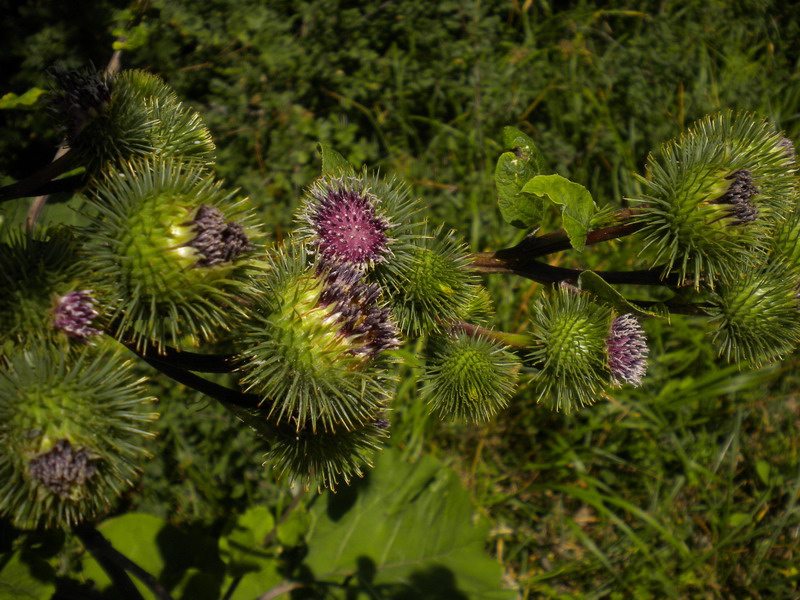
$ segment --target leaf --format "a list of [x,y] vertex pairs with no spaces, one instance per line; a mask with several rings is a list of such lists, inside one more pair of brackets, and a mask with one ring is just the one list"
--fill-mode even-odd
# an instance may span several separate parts
[[503,153],[498,160],[495,171],[495,181],[498,197],[498,205],[504,220],[515,227],[526,229],[537,226],[541,222],[544,206],[543,202],[520,193],[524,185],[532,178],[540,174],[544,169],[544,161],[533,140],[517,128],[504,126],[502,133],[503,147],[510,152]]
[[556,174],[551,175],[538,175],[526,183],[522,189],[523,194],[530,194],[538,198],[547,198],[554,203],[562,207],[562,224],[568,235],[572,246],[579,251],[583,250],[591,222],[592,217],[596,211],[596,206],[589,191],[583,186]]
[[226,530],[220,538],[219,543],[220,556],[227,566],[227,572],[236,576],[241,576],[250,571],[259,570],[262,560],[272,558],[266,553],[262,542],[274,527],[274,519],[269,509],[263,506],[257,506],[251,508],[228,524]]
[[475,510],[455,473],[428,455],[413,464],[402,461],[397,451],[385,450],[366,478],[335,494],[328,493],[311,507],[312,524],[307,539],[309,550],[306,562],[317,580],[346,579],[355,574],[351,581],[367,589],[400,592],[415,598],[492,599],[498,600],[516,598],[514,591],[501,589],[502,568],[499,563],[484,554],[489,526],[483,521],[474,522]]
[[533,169],[537,175],[544,171],[544,159],[535,144],[533,139],[515,127],[507,126],[502,131],[503,147],[528,163]]
[[6,554],[0,557],[0,600],[48,600],[54,593],[56,588],[55,577],[52,567],[44,561],[28,554],[24,556],[22,552],[16,552],[10,555]]
[[[172,594],[174,599],[197,600],[216,600],[220,597],[223,569],[214,542],[195,529],[183,532],[157,516],[134,512],[106,520],[98,526],[98,530],[111,542],[112,546],[159,580]],[[85,577],[94,581],[98,588],[104,591],[108,597],[118,597],[118,590],[110,590],[112,583],[105,572],[89,553],[85,553],[83,563],[83,572]],[[156,600],[153,595],[137,578],[131,578],[146,600]]]
[[334,150],[328,145],[323,143],[318,144],[322,159],[322,175],[343,176],[351,176],[355,175],[355,171],[352,165],[338,152]]
[[521,191],[526,182],[537,174],[536,170],[527,162],[512,152],[506,152],[499,157],[495,171],[495,183],[498,197],[497,202],[503,218],[507,223],[519,228],[526,229],[537,226],[541,221],[544,206],[541,200],[524,195]]
[[9,109],[20,109],[33,108],[41,96],[47,92],[42,89],[34,87],[28,90],[24,94],[20,95],[12,93],[8,93],[0,97],[0,110]]
[[666,309],[656,312],[643,309],[628,300],[608,283],[599,275],[592,271],[583,271],[578,278],[578,284],[580,288],[590,293],[614,308],[621,314],[631,313],[639,317],[662,318],[668,318],[669,314]]

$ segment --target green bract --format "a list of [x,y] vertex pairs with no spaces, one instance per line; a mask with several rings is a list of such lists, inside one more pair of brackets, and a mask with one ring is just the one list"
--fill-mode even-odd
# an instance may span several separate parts
[[111,500],[132,486],[142,459],[146,455],[145,440],[153,435],[142,428],[157,415],[142,412],[142,407],[154,399],[145,396],[141,379],[137,380],[131,373],[131,364],[114,351],[88,347],[64,355],[52,347],[36,344],[7,357],[0,370],[0,514],[22,528],[51,527],[67,528],[97,517],[110,507]]
[[680,285],[689,281],[697,288],[705,281],[711,288],[720,275],[745,265],[755,266],[762,261],[768,236],[788,216],[796,201],[795,163],[782,144],[784,139],[769,122],[747,113],[726,113],[707,117],[699,121],[680,137],[663,145],[659,153],[648,158],[648,179],[640,178],[647,194],[635,201],[642,204],[636,221],[642,225],[641,234],[653,255],[653,264],[663,264],[665,276],[673,270],[677,271]]
[[97,185],[90,207],[97,213],[87,234],[86,251],[94,260],[97,293],[109,307],[111,329],[119,336],[130,338],[140,347],[146,343],[180,345],[180,341],[193,343],[198,339],[212,340],[231,325],[232,313],[242,308],[236,297],[257,264],[250,253],[251,241],[258,234],[250,224],[246,200],[235,198],[199,168],[156,159],[129,163],[109,173]]
[[798,296],[798,285],[800,281],[800,272],[797,267],[780,262],[764,268],[725,278],[713,295],[709,312],[712,316],[711,324],[716,327],[712,337],[722,355],[730,362],[744,362],[757,366],[780,359],[795,348],[800,341],[800,300]]
[[461,419],[474,422],[487,421],[506,406],[510,397],[514,392],[520,362],[500,344],[480,337],[471,337],[463,333],[443,337],[435,342],[422,379],[423,383],[422,393],[427,399],[433,410],[442,417]]
[[537,371],[532,378],[539,390],[539,401],[553,409],[569,413],[585,405],[590,405],[600,398],[610,386],[606,340],[612,319],[611,308],[592,302],[588,296],[564,286],[554,289],[550,295],[540,297],[531,309],[531,319],[533,344],[528,356]]
[[[244,348],[241,362],[242,384],[247,391],[260,395],[268,412],[267,418],[279,424],[287,423],[297,431],[340,433],[357,429],[373,418],[389,398],[393,387],[393,379],[385,372],[386,361],[378,354],[384,349],[397,346],[396,332],[388,319],[388,310],[380,305],[379,289],[363,285],[357,271],[348,271],[338,277],[336,272],[318,272],[299,243],[272,252],[269,276],[252,281],[252,299],[242,337]],[[369,329],[369,323],[378,325],[384,329]]]

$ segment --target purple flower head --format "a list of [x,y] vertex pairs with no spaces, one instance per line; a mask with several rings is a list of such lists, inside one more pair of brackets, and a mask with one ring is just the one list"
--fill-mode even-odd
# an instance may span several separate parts
[[394,349],[399,346],[399,333],[390,316],[390,308],[380,306],[377,302],[380,296],[380,288],[375,284],[361,281],[363,276],[360,272],[348,267],[341,267],[323,275],[325,279],[325,287],[318,300],[322,306],[331,306],[340,326],[340,333],[344,336],[358,341],[351,353],[371,358],[385,350]]
[[62,497],[69,497],[73,486],[82,484],[97,472],[86,448],[75,451],[68,440],[62,439],[48,452],[31,460],[29,464],[29,473],[32,478],[47,489]]
[[626,314],[615,318],[612,322],[610,332],[606,339],[608,359],[612,382],[616,385],[628,383],[636,387],[640,386],[647,369],[647,360],[648,350],[645,333],[637,319],[631,314]]
[[310,225],[315,237],[312,245],[319,253],[322,262],[327,265],[347,265],[357,268],[363,268],[376,263],[384,262],[390,251],[388,246],[389,240],[386,232],[391,225],[388,220],[377,212],[376,207],[378,200],[376,196],[368,191],[348,188],[343,180],[324,180],[312,188],[311,192],[314,198],[309,204],[306,210],[305,218]]
[[91,322],[99,315],[94,306],[95,301],[91,296],[91,290],[70,292],[59,298],[57,305],[53,310],[53,326],[63,331],[72,337],[88,343],[89,338],[101,334],[98,330],[91,327]]
[[752,203],[752,198],[760,192],[753,184],[752,174],[749,170],[741,169],[725,178],[732,181],[726,193],[715,201],[715,203],[730,205],[729,213],[731,214],[734,223],[740,225],[755,221],[758,216],[758,208]]
[[198,209],[194,219],[191,223],[197,235],[187,244],[196,249],[203,257],[197,262],[197,266],[206,267],[232,261],[241,254],[252,249],[249,240],[242,227],[239,223],[226,223],[222,212],[215,207],[208,205],[201,205]]

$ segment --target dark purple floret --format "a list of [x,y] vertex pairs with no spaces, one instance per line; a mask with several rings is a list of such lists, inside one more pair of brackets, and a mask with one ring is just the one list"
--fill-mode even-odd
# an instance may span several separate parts
[[729,211],[732,217],[733,223],[739,225],[748,223],[756,220],[758,216],[758,208],[752,203],[752,198],[760,192],[753,184],[752,175],[749,170],[742,169],[726,177],[726,179],[732,180],[727,192],[716,201],[717,203],[730,205]]
[[31,460],[29,464],[29,473],[32,478],[46,488],[58,495],[65,498],[70,497],[73,486],[81,485],[96,473],[96,469],[86,447],[76,451],[67,439],[62,439],[48,452]]
[[614,319],[611,325],[611,329],[606,341],[609,365],[612,382],[616,385],[628,383],[638,387],[647,371],[647,360],[648,350],[645,333],[637,319],[631,314],[625,314]]
[[379,418],[372,421],[372,424],[376,427],[383,430],[387,430],[390,426],[390,422],[382,418]]
[[351,353],[371,358],[383,351],[399,347],[399,332],[392,321],[389,308],[380,306],[377,302],[380,297],[381,289],[375,284],[362,281],[363,276],[361,272],[349,267],[341,267],[321,275],[325,278],[325,285],[319,301],[322,306],[331,306],[339,324],[341,334],[359,340]]
[[87,342],[90,337],[100,335],[100,331],[91,327],[91,322],[99,315],[94,306],[95,301],[91,296],[91,290],[70,292],[58,299],[58,303],[53,310],[53,326],[67,333],[71,337]]
[[66,136],[69,141],[75,140],[81,132],[88,121],[107,107],[111,100],[112,83],[110,79],[103,73],[93,68],[71,69],[55,66],[47,72],[54,81],[56,88],[51,95],[50,106],[64,126]]
[[239,223],[226,223],[222,212],[215,207],[201,204],[194,219],[191,223],[196,231],[196,236],[188,245],[196,249],[204,257],[197,261],[197,266],[206,267],[232,261],[243,253],[252,249],[249,240],[242,227]]
[[376,212],[376,197],[368,192],[347,189],[342,182],[333,182],[333,185],[320,185],[312,190],[316,201],[308,207],[306,217],[312,228],[316,237],[314,243],[324,263],[330,265],[344,264],[358,267],[362,267],[384,261],[389,251],[388,246],[389,239],[386,233],[390,226],[389,222]]

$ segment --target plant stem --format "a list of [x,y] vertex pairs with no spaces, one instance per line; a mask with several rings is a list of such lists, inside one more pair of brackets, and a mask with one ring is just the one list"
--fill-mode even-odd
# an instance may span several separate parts
[[184,369],[180,368],[151,356],[147,356],[137,352],[140,357],[152,367],[176,381],[200,392],[219,402],[245,409],[255,409],[263,404],[263,400],[258,395],[245,393],[223,386],[207,380]]
[[29,177],[13,184],[0,188],[0,203],[17,198],[37,195],[39,190],[57,176],[77,166],[76,156],[73,152],[67,151],[57,157],[48,165]]
[[148,345],[137,351],[135,343],[122,341],[123,345],[144,359],[151,359],[161,364],[183,370],[207,373],[230,373],[235,371],[236,367],[234,363],[236,359],[236,354],[202,354],[183,351],[167,346],[159,352],[154,346]]
[[160,600],[172,600],[171,596],[161,583],[152,575],[115,549],[111,544],[92,524],[82,524],[72,530],[80,540],[88,552],[94,557],[111,579],[115,587],[122,593],[124,598],[131,600],[143,600],[142,596],[129,577],[128,571],[138,579]]
[[[515,257],[511,258],[497,255],[504,250],[493,253],[480,253],[472,255],[472,270],[479,273],[509,273],[517,275],[545,284],[550,284],[565,281],[574,283],[583,270],[553,266],[536,260],[530,257]],[[596,273],[609,283],[621,284],[626,283],[644,285],[674,285],[678,281],[672,275],[662,279],[663,270],[659,268],[654,269],[625,271],[596,271]]]

